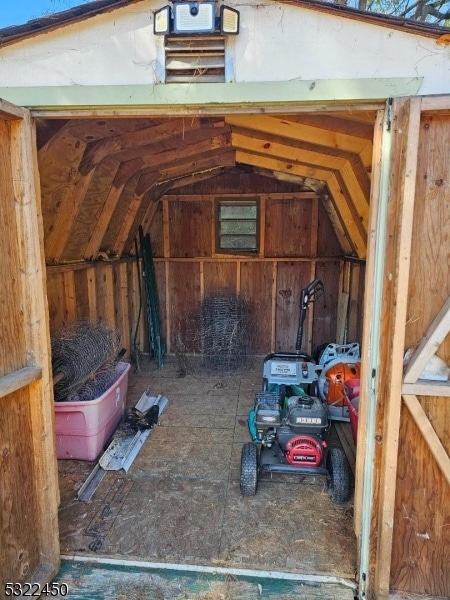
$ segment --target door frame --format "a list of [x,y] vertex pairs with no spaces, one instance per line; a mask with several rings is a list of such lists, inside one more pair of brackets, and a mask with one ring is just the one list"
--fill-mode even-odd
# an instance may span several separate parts
[[[450,482],[450,458],[416,396],[441,398],[450,396],[450,382],[418,381],[421,371],[450,331],[450,296],[441,308],[434,301],[436,315],[405,369],[404,365],[411,286],[422,283],[411,280],[411,257],[414,250],[414,225],[420,151],[421,121],[423,115],[450,111],[450,96],[393,98],[387,104],[378,157],[374,146],[374,177],[372,189],[364,313],[364,328],[362,350],[362,363],[355,503],[355,530],[358,538],[360,577],[359,599],[383,600],[388,598],[393,575],[392,569],[394,554],[394,528],[399,515],[397,495],[399,453],[402,436],[401,427],[406,417],[413,419],[445,481]],[[438,558],[428,564],[439,572]],[[450,292],[448,281],[444,295]],[[409,591],[407,579],[404,591]]]
[[53,389],[51,375],[49,320],[46,291],[46,272],[43,245],[43,229],[35,127],[30,111],[0,99],[0,116],[4,146],[3,162],[0,166],[4,182],[2,203],[9,222],[16,225],[2,232],[8,256],[4,256],[6,277],[3,285],[8,286],[13,281],[19,297],[16,302],[20,307],[19,315],[5,306],[2,316],[12,327],[2,329],[6,338],[4,342],[9,354],[8,361],[2,365],[0,381],[0,401],[7,434],[2,441],[2,456],[0,460],[5,498],[2,524],[4,536],[0,557],[2,584],[32,582],[42,586],[57,574],[60,562],[58,517],[59,493],[54,424]]
[[[440,96],[435,99],[413,96],[388,100],[384,109],[377,105],[378,113],[375,125],[368,253],[367,257],[362,355],[371,359],[362,362],[361,393],[355,498],[355,530],[358,540],[358,563],[361,599],[379,599],[388,598],[392,552],[398,446],[403,379],[403,360],[407,307],[407,295],[410,270],[409,261],[412,239],[416,176],[421,110],[450,110],[449,96]],[[45,288],[45,262],[43,254],[43,234],[35,130],[31,112],[0,100],[0,117],[11,123],[12,166],[15,197],[20,199],[17,205],[18,231],[29,244],[22,243],[23,295],[27,321],[26,338],[33,358],[20,376],[14,374],[13,391],[23,385],[32,386],[35,400],[32,412],[35,425],[33,433],[36,473],[49,485],[42,485],[38,516],[40,536],[45,565],[53,565],[46,571],[55,575],[59,564],[59,547],[57,517],[59,495],[54,439],[48,317]],[[62,118],[88,115],[108,117],[108,109],[46,110],[41,107],[35,114],[42,118],[58,115]],[[124,107],[124,116],[143,116],[147,109],[134,110]],[[312,108],[303,103],[289,108],[291,112],[306,112]],[[170,107],[150,109],[147,114],[159,112],[170,115]],[[227,106],[215,112],[240,112],[239,108]],[[381,360],[390,367],[384,372],[379,367]],[[184,107],[190,114],[200,106]],[[121,114],[120,108],[115,107],[114,116]],[[380,406],[380,392],[384,396],[384,404]],[[5,382],[3,377],[0,381],[0,391]],[[380,462],[373,459],[377,452]],[[389,222],[395,212],[395,222]]]

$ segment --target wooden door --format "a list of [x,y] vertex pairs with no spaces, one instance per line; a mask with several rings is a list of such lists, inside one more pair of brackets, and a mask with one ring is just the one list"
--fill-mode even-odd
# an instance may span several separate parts
[[0,99],[0,338],[1,342],[0,377],[0,598],[11,596],[4,591],[7,583],[46,583],[57,573],[59,566],[58,506],[59,501],[50,364],[48,314],[45,287],[45,265],[43,255],[43,234],[34,127],[29,112]]
[[[448,501],[450,489],[450,380],[434,381],[420,377],[429,360],[435,355],[450,365],[450,179],[450,99],[446,97],[394,99],[382,124],[389,129],[389,155],[380,161],[380,170],[388,174],[387,185],[378,189],[378,218],[372,221],[373,248],[380,261],[378,265],[380,275],[377,282],[375,262],[369,256],[367,269],[364,356],[372,353],[377,359],[363,374],[358,449],[356,512],[356,530],[363,542],[361,546],[360,597],[370,600],[386,599],[395,591],[425,594],[429,597],[450,597],[448,566],[450,562],[450,510]],[[371,283],[378,282],[381,294],[379,298],[371,299]],[[375,302],[379,302],[379,321],[374,320]],[[413,355],[404,367],[404,359],[407,349]],[[364,523],[368,524],[368,536],[363,537]]]

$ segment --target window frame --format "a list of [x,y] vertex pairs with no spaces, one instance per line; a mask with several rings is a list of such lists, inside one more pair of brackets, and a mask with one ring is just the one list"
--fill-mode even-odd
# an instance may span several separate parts
[[[261,248],[260,223],[261,219],[260,210],[260,200],[259,196],[246,196],[242,195],[237,198],[233,197],[215,197],[215,212],[214,216],[215,222],[215,255],[235,256],[239,255],[247,257],[256,257],[260,256]],[[255,235],[256,249],[232,248],[221,248],[221,207],[225,205],[228,206],[243,206],[247,205],[256,207],[256,215],[255,219],[256,229]],[[251,220],[253,223],[253,219],[248,219]]]

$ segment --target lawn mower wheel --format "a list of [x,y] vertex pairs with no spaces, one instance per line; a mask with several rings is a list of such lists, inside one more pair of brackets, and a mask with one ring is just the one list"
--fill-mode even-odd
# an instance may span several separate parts
[[258,479],[258,449],[254,443],[245,443],[242,449],[241,460],[240,488],[243,496],[253,496],[256,494]]
[[329,474],[329,490],[332,502],[336,504],[342,504],[348,501],[350,496],[350,475],[348,462],[344,451],[340,448],[330,448],[328,452],[327,461],[327,467]]

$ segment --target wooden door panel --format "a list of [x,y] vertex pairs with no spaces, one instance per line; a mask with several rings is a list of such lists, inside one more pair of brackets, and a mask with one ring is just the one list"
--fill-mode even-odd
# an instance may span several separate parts
[[0,527],[3,542],[0,546],[0,598],[4,598],[6,583],[46,583],[57,573],[59,565],[58,504],[57,464],[55,450],[53,402],[50,365],[50,351],[47,303],[45,293],[45,267],[43,255],[43,238],[34,128],[28,111],[0,100],[0,224],[2,232],[0,239],[0,298],[1,306],[0,333],[2,352],[0,363]]

